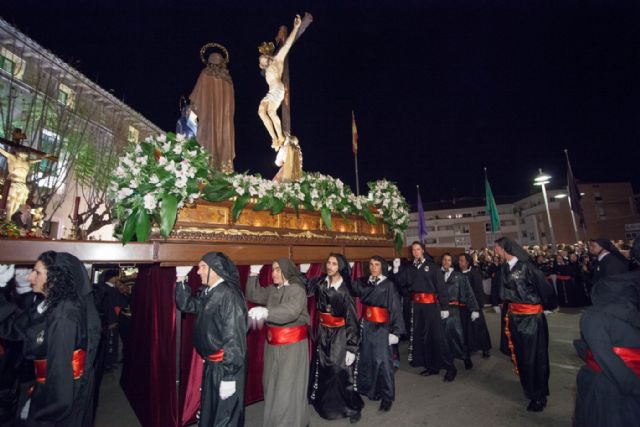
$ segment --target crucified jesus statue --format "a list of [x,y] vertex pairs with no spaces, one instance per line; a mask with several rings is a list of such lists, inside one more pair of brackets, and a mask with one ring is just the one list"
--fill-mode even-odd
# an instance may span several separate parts
[[282,80],[284,65],[287,55],[298,34],[302,21],[300,15],[296,15],[292,32],[288,36],[286,40],[274,56],[273,51],[274,47],[272,43],[263,43],[259,50],[261,54],[259,58],[259,67],[263,72],[269,88],[267,95],[262,100],[259,106],[258,113],[272,139],[272,143],[271,147],[277,152],[285,142],[285,138],[282,127],[281,121],[277,112],[285,96],[285,85]]
[[29,174],[30,166],[43,160],[42,158],[36,159],[29,159],[29,155],[27,152],[19,151],[15,154],[11,153],[0,148],[0,154],[4,156],[7,160],[8,166],[8,177],[11,181],[6,207],[6,215],[4,220],[6,223],[10,222],[12,216],[28,200],[29,191],[26,182],[27,175]]

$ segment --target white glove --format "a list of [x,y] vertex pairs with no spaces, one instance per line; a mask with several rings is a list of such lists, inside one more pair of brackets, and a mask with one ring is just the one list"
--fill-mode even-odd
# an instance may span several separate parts
[[390,346],[396,344],[398,344],[399,340],[398,336],[393,334],[389,334],[388,339],[388,341]]
[[349,265],[352,269],[354,267],[355,263],[356,262],[351,261],[350,263],[349,261]]
[[9,281],[13,278],[14,274],[15,268],[13,264],[9,265],[0,265],[0,288],[2,288],[6,287]]
[[263,266],[261,265],[251,265],[250,268],[250,275],[253,276],[259,275],[260,272]]
[[354,363],[356,355],[355,354],[348,351],[346,351],[345,362],[346,366],[350,366]]
[[442,320],[447,319],[449,316],[449,311],[447,310],[443,310],[440,312],[441,318]]
[[236,381],[221,381],[220,383],[220,387],[219,394],[221,399],[224,400],[232,396],[236,391]]
[[394,273],[398,273],[399,269],[401,265],[401,261],[400,258],[395,258],[393,261],[393,271]]
[[30,408],[30,406],[31,398],[28,398],[20,413],[19,418],[22,420],[26,420],[28,416]]
[[262,306],[258,306],[252,308],[248,311],[249,325],[251,329],[262,329],[264,322],[268,316],[268,309]]
[[480,313],[477,311],[473,311],[471,314],[471,321],[475,321],[476,320],[480,317]]
[[178,281],[182,281],[188,274],[192,269],[194,267],[190,266],[180,266],[176,267],[176,276],[178,280]]
[[549,310],[544,310],[543,313],[547,316],[554,313],[552,312],[554,311]]
[[312,264],[306,263],[302,264],[300,264],[300,269],[301,273],[307,273],[311,265]]
[[494,310],[496,314],[501,315],[501,310],[500,306],[493,306],[493,310]]

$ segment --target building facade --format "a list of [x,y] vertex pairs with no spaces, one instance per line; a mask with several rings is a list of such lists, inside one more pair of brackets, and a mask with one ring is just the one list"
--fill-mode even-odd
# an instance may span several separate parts
[[[158,127],[106,90],[97,85],[76,69],[0,18],[0,137],[11,139],[13,129],[20,128],[26,135],[23,145],[57,156],[57,162],[45,160],[34,166],[28,180],[31,191],[30,204],[37,205],[41,201],[51,230],[50,237],[63,239],[72,227],[70,217],[77,203],[80,212],[100,200],[103,191],[120,149],[130,141],[136,141],[149,135],[162,132]],[[0,176],[6,176],[6,160],[0,155]],[[110,238],[109,231],[95,238]]]
[[[541,191],[525,197],[497,204],[501,222],[501,230],[492,234],[490,220],[485,211],[484,199],[464,199],[454,202],[425,204],[425,218],[427,229],[425,244],[432,247],[458,247],[466,249],[492,246],[495,239],[501,236],[508,236],[525,245],[549,244],[553,241]],[[570,243],[596,237],[604,237],[617,240],[629,240],[640,234],[640,216],[636,207],[636,198],[630,183],[584,183],[577,185],[582,195],[581,203],[585,216],[586,230],[580,226],[576,216],[576,233],[565,189],[548,189],[549,209],[556,243]],[[405,235],[407,244],[418,239],[418,222],[417,213],[413,211],[410,215],[410,223]]]

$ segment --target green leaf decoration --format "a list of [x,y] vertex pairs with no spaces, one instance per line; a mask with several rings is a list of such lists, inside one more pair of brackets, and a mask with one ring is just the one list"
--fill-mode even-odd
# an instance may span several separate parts
[[361,210],[362,215],[369,224],[376,225],[377,221],[375,217],[371,211],[370,210],[368,206]]
[[395,236],[395,248],[398,253],[401,251],[404,243],[404,239],[402,233],[396,233]]
[[160,231],[163,237],[167,238],[173,229],[176,220],[177,214],[177,200],[175,196],[171,195],[165,195],[162,199],[160,203]]
[[273,215],[277,215],[279,213],[283,211],[286,205],[283,201],[278,199],[274,199],[272,206],[271,214]]
[[139,208],[136,217],[136,226],[135,230],[136,236],[137,241],[142,242],[147,241],[148,239],[151,228],[151,222],[148,214],[144,208]]
[[273,206],[273,201],[275,200],[271,197],[265,197],[261,199],[254,205],[253,209],[254,211],[258,211],[271,210]]
[[124,224],[122,238],[123,245],[125,245],[132,240],[135,233],[136,226],[137,212],[139,208],[135,207],[133,211],[128,217]]
[[233,223],[237,221],[242,211],[248,202],[250,198],[250,193],[246,193],[241,196],[238,197],[235,201],[232,207],[232,215]]
[[322,219],[328,230],[332,230],[331,212],[328,208],[324,207],[320,210]]

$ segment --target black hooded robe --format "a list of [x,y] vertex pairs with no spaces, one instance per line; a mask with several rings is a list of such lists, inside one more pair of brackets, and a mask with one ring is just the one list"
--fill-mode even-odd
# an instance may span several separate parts
[[346,366],[345,358],[347,350],[356,356],[358,350],[360,335],[354,299],[351,295],[345,283],[341,283],[338,289],[329,286],[326,275],[312,280],[308,286],[308,293],[315,296],[317,310],[345,320],[344,326],[334,327],[319,325],[315,345],[315,350],[311,366],[309,400],[322,418],[329,419],[337,419],[355,416],[360,412],[364,404],[360,396],[354,389],[353,366]]
[[[481,351],[486,352],[491,349],[491,341],[483,309],[485,298],[481,274],[474,266],[470,269],[463,273],[468,279],[471,285],[472,290],[478,305],[478,310],[480,317],[472,322],[470,318],[470,310],[461,308],[463,315],[463,326],[465,329],[465,338],[470,352]],[[465,321],[465,316],[467,320]]]
[[455,370],[450,352],[447,344],[447,340],[440,312],[449,309],[449,298],[443,275],[440,269],[429,256],[418,265],[413,264],[403,267],[395,278],[403,288],[408,289],[412,295],[416,293],[427,293],[436,295],[436,303],[420,303],[412,300],[408,361],[414,367],[422,366],[429,371],[436,372],[443,368],[448,371]]
[[[66,279],[73,282],[78,294],[78,298],[61,300],[55,307],[45,308],[41,314],[37,311],[25,312],[2,321],[2,335],[11,330],[9,338],[22,340],[25,357],[31,360],[46,360],[46,373],[43,379],[35,384],[30,400],[28,415],[24,425],[28,427],[93,427],[94,364],[100,335],[100,321],[91,296],[91,285],[84,266],[76,257],[66,253],[57,253],[55,264],[62,268]],[[86,352],[85,361],[79,377],[75,378],[72,364],[74,350],[82,350]]]
[[[513,345],[513,351],[507,345],[506,354],[512,357],[526,396],[531,400],[544,401],[549,394],[548,383],[550,372],[548,349],[548,327],[545,315],[542,311],[536,314],[514,314],[510,308],[503,312],[503,332],[509,331],[511,341]],[[502,243],[506,252],[517,257],[517,261],[511,270],[507,262],[501,265],[497,274],[502,298],[505,302],[505,307],[514,304],[524,304],[528,306],[542,305],[543,310],[551,310],[555,308],[555,293],[552,286],[546,280],[543,273],[533,265],[526,252],[510,239],[506,238],[509,242]]]
[[366,395],[371,400],[383,399],[392,402],[395,398],[395,387],[392,349],[389,343],[389,334],[393,334],[399,337],[406,332],[398,293],[392,281],[383,276],[377,285],[369,282],[369,278],[365,277],[352,282],[350,291],[354,297],[360,297],[362,305],[386,308],[389,314],[389,319],[387,323],[368,322],[366,312],[361,320],[361,339],[360,348],[356,358],[354,372],[355,381],[354,388],[358,393]]
[[[575,413],[576,426],[585,427],[624,427],[640,425],[640,311],[638,310],[640,282],[640,273],[633,272],[608,278],[600,282],[592,294],[593,306],[586,310],[580,321],[581,339],[574,342],[579,356],[588,363],[580,369],[577,378],[577,391]],[[625,362],[621,356],[623,350],[635,354],[635,369],[632,369],[633,363]]]
[[[199,417],[199,425],[209,427],[244,426],[244,395],[247,322],[247,308],[236,280],[238,276],[236,267],[224,256],[216,252],[213,262],[206,256],[202,259],[224,280],[213,287],[208,287],[194,298],[191,293],[191,289],[182,282],[176,283],[176,306],[180,311],[197,315],[193,333],[193,342],[197,352],[203,358],[204,368],[202,378]],[[236,392],[225,400],[221,399],[219,393],[221,381],[236,381]],[[224,351],[222,361],[213,361],[208,357],[220,351]]]
[[[470,353],[469,348],[465,339],[464,326],[470,321],[469,317],[471,311],[478,311],[478,305],[473,292],[466,276],[457,271],[452,271],[445,282],[449,296],[449,317],[443,320],[450,353],[455,358],[464,360],[470,358]],[[464,314],[465,319],[461,319]]]

